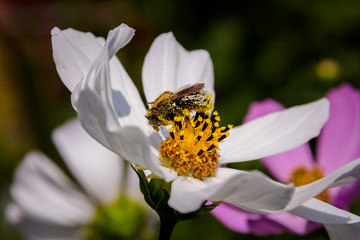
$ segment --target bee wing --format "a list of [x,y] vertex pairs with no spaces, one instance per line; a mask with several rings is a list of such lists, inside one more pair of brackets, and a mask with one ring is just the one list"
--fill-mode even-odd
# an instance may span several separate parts
[[177,90],[170,96],[168,97],[167,101],[173,101],[173,100],[181,98],[195,92],[197,92],[203,89],[205,85],[204,83],[196,83],[194,84],[190,84],[183,86]]

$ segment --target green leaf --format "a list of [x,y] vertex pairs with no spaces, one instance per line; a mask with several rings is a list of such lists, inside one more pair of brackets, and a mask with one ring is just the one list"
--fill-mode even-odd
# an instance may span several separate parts
[[164,180],[160,179],[151,179],[148,186],[149,187],[150,195],[153,201],[157,206],[160,200],[163,199],[164,195],[163,184],[164,186]]
[[139,179],[139,185],[140,189],[144,196],[144,198],[148,205],[155,210],[156,210],[156,204],[153,202],[150,191],[149,190],[149,184],[143,171],[144,170],[137,170],[131,165],[132,168],[136,173]]

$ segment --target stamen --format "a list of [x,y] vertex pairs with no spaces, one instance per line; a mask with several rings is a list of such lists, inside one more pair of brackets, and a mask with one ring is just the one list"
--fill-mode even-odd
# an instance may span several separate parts
[[219,135],[215,132],[216,133],[212,133],[212,135],[207,139],[205,140],[208,141],[209,141],[213,139],[213,138],[217,138],[218,136]]
[[196,128],[198,128],[201,122],[200,120],[196,122],[195,127]]
[[174,118],[175,122],[175,126],[176,126],[180,129],[182,129],[182,124],[181,119],[182,121],[181,117],[178,117],[178,116]]
[[179,136],[180,134],[180,140],[183,140],[184,138],[184,131],[180,131]]
[[227,132],[221,136],[218,140],[219,142],[223,140],[224,139],[229,136],[229,133]]
[[217,123],[216,121],[213,125],[212,132],[214,132],[217,128],[218,130],[219,125],[218,121]]
[[190,176],[201,180],[214,175],[219,163],[219,156],[218,149],[219,142],[229,135],[229,133],[221,133],[226,128],[220,128],[218,120],[220,119],[216,111],[209,118],[209,114],[203,112],[195,113],[191,118],[191,114],[184,116],[188,112],[184,111],[184,115],[174,117],[172,122],[171,120],[172,127],[169,128],[169,136],[167,139],[163,140],[160,146],[160,159],[163,165],[164,166],[174,170],[180,176]]
[[216,146],[217,145],[213,144],[206,150],[209,151],[215,148]]
[[196,112],[195,116],[193,121],[196,122],[198,119],[200,115],[200,113],[198,112]]
[[206,131],[205,130],[210,122],[210,119],[206,119],[204,124],[202,128],[202,131]]
[[221,133],[229,131],[231,128],[232,130],[233,125],[228,125],[227,127],[223,128],[222,127]]
[[170,135],[173,140],[175,139],[174,132],[173,133],[174,129],[174,127],[173,129],[172,127],[168,129],[168,131]]
[[202,149],[201,148],[197,154],[199,156],[204,153],[204,150]]
[[174,117],[175,125],[176,126],[180,129],[182,128],[182,123],[181,122],[182,118],[183,117],[177,116]]
[[199,141],[204,134],[204,132],[199,132],[198,134],[198,138],[197,136],[196,141]]
[[205,117],[206,119],[205,112],[201,111],[200,111],[199,112],[199,117],[201,117],[201,121],[200,119],[201,122]]

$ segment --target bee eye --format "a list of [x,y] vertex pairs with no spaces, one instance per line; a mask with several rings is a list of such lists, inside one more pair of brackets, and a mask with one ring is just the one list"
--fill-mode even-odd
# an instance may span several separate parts
[[149,118],[148,118],[152,126],[154,127],[158,124],[156,123],[159,122],[159,119],[155,117],[151,117]]

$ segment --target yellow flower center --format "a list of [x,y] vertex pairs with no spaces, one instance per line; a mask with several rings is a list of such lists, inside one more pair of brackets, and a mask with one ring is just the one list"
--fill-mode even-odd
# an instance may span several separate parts
[[[304,167],[300,167],[300,168],[294,170],[291,177],[289,182],[293,182],[296,187],[305,185],[315,181],[324,177],[324,175],[321,169],[316,165],[315,164],[313,171],[306,171],[308,170]],[[329,197],[328,192],[329,191],[325,190],[315,197],[318,199],[327,202],[329,202]]]
[[176,116],[169,129],[169,137],[165,140],[163,140],[160,146],[160,160],[163,166],[170,168],[177,172],[181,176],[190,176],[201,180],[214,175],[219,163],[218,145],[229,135],[229,129],[233,128],[231,124],[226,127],[219,127],[220,117],[216,111],[213,112],[211,116],[206,113],[201,113],[197,112],[195,116],[190,116],[189,110],[184,110],[184,117]]

